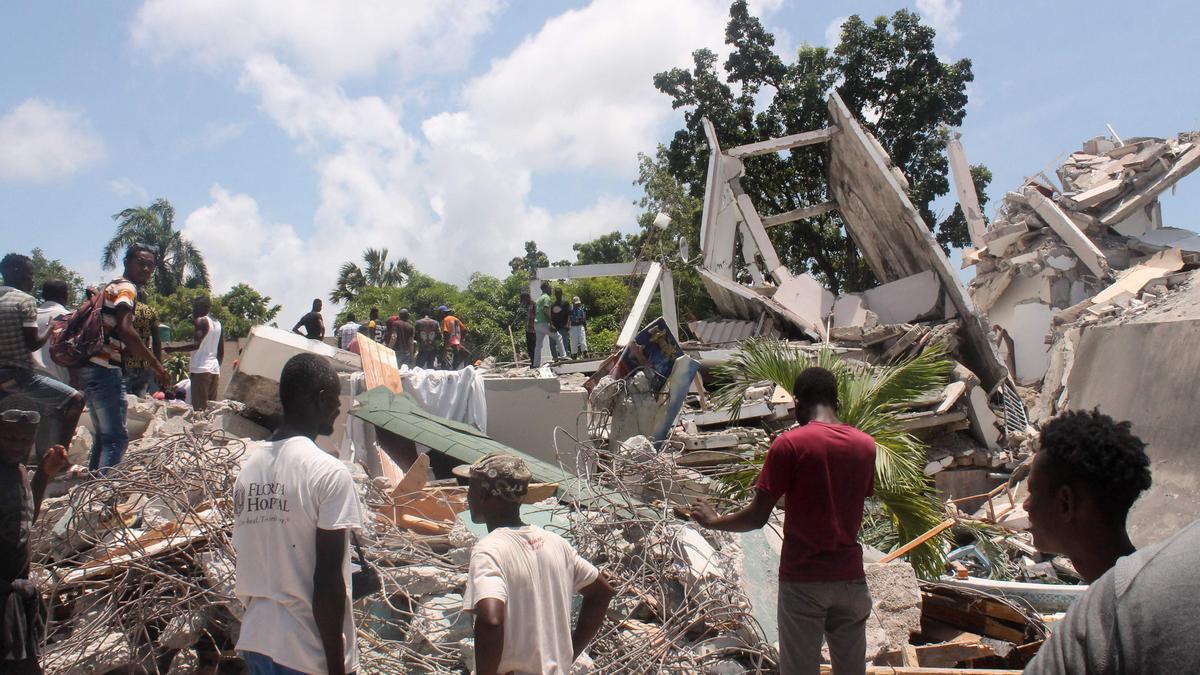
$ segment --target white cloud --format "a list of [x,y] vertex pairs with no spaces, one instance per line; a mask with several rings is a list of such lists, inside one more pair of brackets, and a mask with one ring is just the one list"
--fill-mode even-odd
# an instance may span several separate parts
[[962,0],[916,0],[916,6],[923,20],[935,30],[937,34],[935,39],[941,47],[948,48],[955,46],[961,38],[958,22],[962,7]]
[[0,118],[0,181],[27,182],[47,182],[64,178],[103,158],[105,153],[104,144],[81,112],[62,108],[51,102],[31,97]]
[[148,201],[149,197],[147,190],[128,177],[121,177],[121,178],[110,180],[109,185],[114,194],[123,199],[129,199],[140,203]]
[[204,126],[203,135],[203,141],[205,146],[211,148],[216,147],[237,139],[244,135],[249,126],[248,122],[230,122],[226,123],[208,123]]
[[705,46],[722,53],[727,4],[718,1],[690,2],[683,0],[596,0],[582,9],[568,11],[547,21],[542,28],[505,57],[493,62],[488,72],[466,84],[463,93],[463,111],[448,112],[426,122],[425,131],[431,143],[485,143],[497,153],[513,157],[533,169],[601,169],[628,174],[635,165],[636,152],[652,150],[666,123],[675,117],[666,98],[652,87],[653,74],[677,66],[690,67],[692,50]]
[[382,64],[391,64],[400,72],[414,74],[461,67],[470,57],[472,40],[487,29],[500,6],[500,0],[442,0],[438,2],[401,2],[394,0],[358,0],[354,2],[329,2],[320,0],[173,0],[148,0],[138,10],[131,30],[133,43],[154,58],[184,57],[212,67],[238,64],[257,53],[273,53],[300,65],[305,72],[330,79],[371,74]]
[[[312,297],[328,295],[340,262],[357,258],[366,246],[387,247],[392,257],[406,257],[429,275],[462,284],[473,270],[502,276],[525,240],[534,240],[553,260],[575,257],[570,245],[616,229],[633,230],[636,211],[627,194],[575,194],[576,208],[551,212],[531,196],[539,174],[579,171],[584,182],[596,172],[633,180],[638,151],[649,151],[679,121],[667,98],[652,88],[653,73],[676,66],[689,67],[692,50],[705,45],[723,55],[727,0],[596,1],[551,19],[509,54],[492,62],[486,72],[463,85],[455,106],[406,125],[401,105],[411,105],[413,96],[349,95],[338,78],[381,64],[393,52],[375,50],[372,57],[325,54],[323,58],[344,61],[321,68],[318,57],[293,52],[299,37],[277,28],[243,35],[253,46],[238,45],[202,58],[213,64],[238,58],[241,90],[257,99],[260,110],[293,140],[315,171],[318,205],[310,228],[266,222],[254,198],[219,185],[212,188],[209,204],[187,215],[185,232],[205,251],[218,289],[244,280],[284,303],[287,317],[304,311]],[[195,8],[177,0],[151,0],[139,14],[139,26],[158,26],[165,8]],[[462,42],[463,30],[443,26],[443,39]],[[188,28],[185,45],[207,29]],[[145,47],[151,43],[135,28],[135,39]],[[766,9],[775,10],[782,0],[767,0]]]
[[843,23],[850,17],[847,15],[842,15],[836,17],[830,21],[824,32],[824,46],[830,49],[834,49],[840,42]]

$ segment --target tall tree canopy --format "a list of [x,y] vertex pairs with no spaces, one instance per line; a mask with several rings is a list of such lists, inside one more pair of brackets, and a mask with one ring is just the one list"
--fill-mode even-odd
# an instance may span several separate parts
[[384,288],[403,286],[415,270],[406,257],[396,261],[388,261],[388,248],[368,248],[363,252],[362,259],[363,263],[361,267],[352,261],[344,262],[340,268],[335,286],[329,297],[332,302],[348,302],[365,288],[370,287]]
[[523,272],[527,274],[531,277],[535,275],[537,269],[550,266],[550,262],[547,254],[540,250],[535,241],[527,241],[524,245],[525,252],[523,256],[514,257],[508,263],[512,274],[517,274]]
[[[716,54],[704,48],[694,52],[692,70],[677,68],[655,75],[654,86],[670,97],[674,108],[684,108],[685,127],[675,133],[667,154],[669,172],[697,198],[703,195],[708,152],[701,121],[705,116],[712,121],[724,148],[828,126],[826,95],[835,88],[866,128],[876,136],[909,181],[910,198],[932,229],[936,220],[929,206],[935,198],[948,192],[948,163],[944,153],[946,126],[959,126],[965,116],[966,86],[973,78],[970,61],[940,62],[933,49],[934,29],[921,24],[916,14],[903,10],[868,23],[853,15],[843,23],[840,43],[833,51],[804,44],[788,64],[773,51],[775,39],[749,11],[745,0],[738,0],[732,4],[725,40],[733,48],[719,72]],[[845,236],[840,216],[833,212],[771,230],[771,237],[783,261],[794,271],[813,271],[835,292],[867,288],[875,282],[851,240]],[[765,216],[827,201],[827,150],[821,145],[747,159],[743,186]],[[968,240],[964,221],[948,219],[937,226],[943,245],[964,245]]]
[[102,262],[103,269],[111,269],[117,266],[127,247],[139,243],[149,245],[157,249],[157,264],[153,280],[156,291],[161,295],[170,295],[183,285],[192,288],[208,288],[210,284],[209,274],[203,256],[197,247],[174,227],[175,210],[166,198],[158,198],[151,206],[127,208],[112,216],[117,223],[117,231],[103,249]]
[[41,293],[43,284],[48,280],[57,279],[66,283],[69,290],[68,307],[72,307],[77,302],[82,301],[84,286],[84,280],[82,276],[73,270],[65,266],[60,260],[47,258],[41,248],[34,248],[30,255],[34,271],[34,293],[39,300],[43,299]]

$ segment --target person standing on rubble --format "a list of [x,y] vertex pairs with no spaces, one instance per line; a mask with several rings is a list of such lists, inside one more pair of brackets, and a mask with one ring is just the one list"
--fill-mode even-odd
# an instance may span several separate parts
[[123,275],[109,282],[102,290],[101,323],[104,337],[102,349],[79,369],[80,379],[87,401],[95,436],[88,468],[103,473],[121,462],[128,445],[126,389],[123,374],[124,356],[135,355],[146,363],[163,388],[170,386],[171,380],[158,358],[143,342],[132,322],[137,303],[137,289],[150,281],[156,266],[157,250],[145,244],[133,244],[127,250],[123,263]]
[[1132,433],[1130,421],[1118,422],[1097,410],[1089,411],[1069,411],[1046,423],[1040,432],[1038,452],[1034,455],[1026,485],[1029,493],[1022,506],[1028,515],[1034,545],[1040,552],[1067,555],[1085,582],[1092,583],[1116,564],[1117,560],[1136,551],[1125,528],[1127,516],[1135,501],[1151,484],[1150,461],[1144,449],[1146,444]]
[[[492,453],[471,465],[467,500],[473,522],[486,524],[489,533],[475,544],[471,554],[466,588],[463,597],[463,610],[474,615],[476,675],[569,673],[575,661],[598,632],[615,591],[596,567],[581,557],[561,536],[521,521],[520,507],[532,476],[524,461],[514,456]],[[571,631],[572,601],[576,592],[583,596],[577,626]]]
[[362,527],[363,515],[351,473],[343,463],[314,444],[317,436],[331,434],[340,409],[338,376],[327,362],[315,354],[298,354],[287,361],[280,376],[279,389],[284,421],[272,437],[253,450],[233,486],[234,519],[232,541],[236,554],[236,595],[246,608],[236,648],[254,675],[279,675],[301,673],[344,675],[359,667],[352,609],[349,531]]
[[416,361],[416,367],[426,369],[434,369],[438,359],[443,358],[442,353],[441,331],[439,322],[433,319],[426,313],[414,325],[417,352]]
[[[163,350],[158,329],[159,318],[157,312],[147,301],[147,294],[144,288],[139,288],[133,318],[133,325],[144,344],[150,347],[156,359],[161,362]],[[141,398],[159,389],[154,382],[153,374],[146,363],[136,356],[131,354],[125,356],[124,370],[127,393]]]
[[216,399],[218,389],[221,363],[224,357],[224,343],[221,322],[211,316],[211,299],[204,294],[193,299],[193,342],[187,345],[167,348],[167,352],[192,352],[189,368],[189,377],[193,410],[202,411],[207,409],[208,403]]
[[408,309],[402,308],[396,316],[390,318],[387,325],[387,332],[385,336],[385,344],[395,352],[398,366],[413,366],[414,348],[414,327],[410,320],[410,314]]
[[49,482],[69,464],[65,449],[60,445],[51,446],[41,459],[31,479],[24,463],[33,450],[41,415],[36,401],[22,394],[17,394],[0,401],[0,537],[0,672],[15,675],[38,675],[43,672],[38,661],[38,651],[44,628],[44,614],[39,590],[29,579],[32,531]]
[[733,514],[720,516],[706,500],[698,501],[690,514],[702,527],[740,533],[764,527],[780,497],[785,497],[784,537],[779,567],[778,615],[781,674],[817,674],[821,660],[822,635],[829,646],[833,672],[841,674],[865,673],[866,623],[873,604],[865,580],[861,546],[857,540],[866,500],[873,492],[876,444],[871,436],[838,420],[838,383],[835,375],[824,368],[812,367],[804,369],[794,383],[795,414],[799,426],[779,435],[771,445],[759,475],[751,502]]
[[549,282],[543,281],[540,286],[542,293],[535,302],[535,346],[531,364],[532,368],[539,368],[543,363],[543,359],[551,349],[552,333],[552,327],[550,317],[552,302],[550,295],[552,288]]
[[5,285],[0,287],[0,397],[10,394],[22,393],[32,398],[41,407],[35,408],[45,415],[54,417],[50,442],[67,446],[73,437],[84,406],[84,395],[65,382],[37,371],[33,353],[42,350],[50,334],[39,330],[37,303],[32,294],[34,284],[32,259],[20,254],[7,254],[0,262],[0,273],[4,278]]
[[566,336],[569,330],[569,321],[571,306],[563,297],[563,288],[555,288],[554,292],[555,300],[551,306],[550,315],[552,330],[551,338],[556,358],[566,359],[568,355],[568,349],[566,343]]
[[351,311],[347,316],[346,322],[335,330],[339,348],[345,350],[349,351],[357,338],[361,325],[357,323],[355,314]]
[[587,314],[579,296],[573,296],[569,317],[570,327],[570,347],[572,356],[582,356],[586,357],[588,350],[586,335],[586,326]]
[[[311,339],[320,340],[324,338],[325,332],[325,324],[321,313],[323,306],[322,299],[313,299],[311,311],[303,316],[292,329],[293,333],[299,334]],[[300,327],[304,328],[305,333],[300,333]]]
[[442,306],[437,309],[441,315],[441,326],[444,343],[447,351],[446,358],[447,364],[442,364],[450,369],[456,370],[460,369],[466,364],[469,353],[466,349],[463,340],[467,329],[464,323],[454,315],[454,311],[446,306]]

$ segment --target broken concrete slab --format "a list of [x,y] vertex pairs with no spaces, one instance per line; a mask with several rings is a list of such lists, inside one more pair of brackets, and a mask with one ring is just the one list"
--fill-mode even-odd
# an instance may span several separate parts
[[834,296],[810,275],[804,273],[785,278],[771,298],[777,303],[803,319],[808,324],[822,337],[826,337],[826,318],[834,306]]
[[987,394],[979,387],[973,387],[968,396],[967,414],[971,424],[971,434],[990,451],[998,450],[1001,433],[997,426],[998,419],[989,406]]
[[1030,204],[1038,214],[1071,249],[1089,270],[1099,279],[1107,278],[1109,274],[1107,262],[1103,253],[1067,216],[1058,205],[1043,195],[1036,188],[1026,187],[1025,193]]
[[866,324],[868,316],[868,310],[862,295],[852,293],[841,296],[835,301],[832,311],[832,328],[855,327],[861,327]]
[[941,319],[940,303],[942,287],[934,271],[926,271],[867,290],[863,295],[868,307],[877,314],[881,323],[909,323],[928,318]]
[[1101,222],[1107,226],[1122,221],[1137,209],[1146,205],[1160,194],[1200,166],[1200,145],[1196,145],[1176,161],[1165,173],[1149,184],[1141,187],[1137,192],[1126,197],[1107,211],[1101,218]]

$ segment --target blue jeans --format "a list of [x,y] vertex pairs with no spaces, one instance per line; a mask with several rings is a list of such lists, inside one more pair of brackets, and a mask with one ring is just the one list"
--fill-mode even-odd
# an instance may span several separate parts
[[80,369],[80,377],[95,432],[95,437],[89,461],[89,469],[106,473],[106,469],[120,464],[128,445],[128,434],[126,426],[127,405],[125,383],[120,369],[88,364]]
[[269,657],[259,653],[248,651],[240,651],[239,654],[247,666],[248,670],[251,675],[306,675],[305,673],[277,664]]

